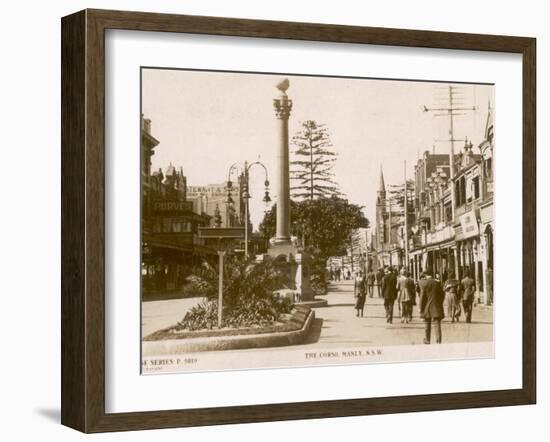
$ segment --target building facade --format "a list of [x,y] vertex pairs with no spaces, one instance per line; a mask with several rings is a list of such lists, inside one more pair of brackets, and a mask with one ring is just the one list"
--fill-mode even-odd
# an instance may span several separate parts
[[473,153],[474,145],[466,140],[461,152],[454,156],[451,170],[450,155],[425,152],[415,165],[413,211],[405,228],[403,202],[395,204],[387,194],[382,170],[376,204],[376,224],[372,239],[372,246],[369,256],[375,267],[393,266],[406,267],[417,280],[423,271],[429,271],[443,281],[452,277],[461,279],[468,273],[476,282],[477,302],[491,305],[494,301],[493,286],[494,256],[494,220],[493,209],[494,187],[493,167],[494,141],[493,112],[489,106],[484,139],[478,146],[479,153]]
[[474,153],[472,143],[466,140],[462,151],[453,158],[454,178],[450,180],[449,155],[431,155],[427,150],[415,167],[415,219],[409,239],[409,261],[407,266],[416,279],[422,271],[428,270],[443,280],[453,277],[460,279],[467,274],[475,280],[478,303],[493,304],[494,237],[493,197],[494,193],[493,174],[493,158],[494,144],[492,111],[489,107],[484,140],[478,147],[480,153]]
[[486,301],[489,305],[494,302],[493,282],[494,260],[494,222],[493,201],[494,197],[493,162],[494,139],[493,111],[489,103],[488,112],[488,116],[485,129],[485,138],[479,147],[481,154],[481,184],[482,200],[479,206],[480,214],[480,238],[482,259],[485,264],[482,275]]
[[454,233],[452,209],[452,196],[450,184],[449,155],[431,154],[427,150],[418,161],[415,167],[414,188],[414,216],[413,225],[409,239],[409,261],[408,266],[414,277],[418,278],[421,272],[427,270],[431,271],[434,275],[438,274],[442,277],[447,277],[455,267]]
[[211,217],[204,213],[195,213],[193,202],[187,199],[187,181],[181,168],[177,170],[171,163],[164,171],[160,169],[151,173],[151,158],[160,142],[151,135],[151,121],[142,117],[141,139],[142,163],[141,189],[142,193],[142,250],[141,269],[143,294],[160,293],[181,289],[193,266],[197,265],[205,259],[215,259],[216,253],[214,249],[205,246],[204,240],[199,237],[199,227],[209,225]]
[[203,213],[213,218],[218,212],[222,220],[220,227],[227,228],[244,226],[244,200],[242,197],[243,182],[244,176],[239,176],[236,188],[232,189],[231,195],[231,199],[228,198],[229,190],[226,183],[218,184],[210,184],[202,186],[192,185],[187,186],[187,199],[193,202],[193,208],[196,213]]

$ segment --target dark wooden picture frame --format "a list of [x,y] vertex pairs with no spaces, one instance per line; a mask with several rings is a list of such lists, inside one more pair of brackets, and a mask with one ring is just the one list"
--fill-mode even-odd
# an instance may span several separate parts
[[[99,432],[300,419],[532,404],[536,402],[536,42],[534,38],[316,24],[100,10],[84,10],[62,19],[62,303],[62,399],[61,420],[63,424],[85,432]],[[105,33],[107,29],[150,31],[298,40],[516,53],[522,55],[523,79],[523,279],[522,355],[523,383],[519,389],[291,403],[109,414],[105,412],[105,268]]]

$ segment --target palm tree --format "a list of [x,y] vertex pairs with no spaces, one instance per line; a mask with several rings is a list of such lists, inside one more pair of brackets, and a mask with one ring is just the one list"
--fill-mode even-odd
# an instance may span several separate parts
[[[253,263],[234,257],[229,257],[224,265],[223,284],[223,314],[225,326],[244,327],[255,325],[265,325],[276,321],[282,313],[287,313],[291,310],[292,304],[284,299],[279,299],[272,292],[282,287],[282,273],[272,262]],[[190,310],[179,324],[180,328],[195,330],[217,326],[217,304],[219,276],[217,269],[206,262],[187,278],[188,284],[187,289],[207,298]]]

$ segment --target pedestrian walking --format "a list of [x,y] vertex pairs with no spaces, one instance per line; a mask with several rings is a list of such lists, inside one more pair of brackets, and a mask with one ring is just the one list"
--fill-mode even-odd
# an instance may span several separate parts
[[366,279],[362,272],[363,271],[358,271],[355,279],[354,286],[355,307],[357,317],[363,317],[364,307],[366,299],[366,295],[367,289]]
[[441,284],[442,282],[443,286],[450,277],[450,275],[447,269],[445,269],[442,274],[441,277]]
[[493,272],[492,268],[488,268],[486,273],[487,287],[487,302],[489,305],[493,305],[494,301],[493,294]]
[[[415,289],[418,306],[420,303],[420,299],[419,301],[420,293],[420,289],[419,282],[420,280],[425,279],[425,275],[422,271],[419,275],[419,279],[415,281]],[[421,315],[419,311],[419,315],[421,318]]]
[[381,283],[382,287],[382,293],[384,300],[384,304],[386,315],[386,322],[391,324],[393,321],[393,313],[394,305],[397,295],[397,279],[395,275],[391,269],[387,269]]
[[369,271],[367,277],[367,281],[368,295],[371,299],[373,296],[375,280],[376,282],[376,276],[374,272],[373,271]]
[[441,321],[444,317],[443,303],[444,297],[443,290],[440,282],[432,277],[429,271],[425,271],[425,278],[419,281],[420,295],[420,312],[425,324],[425,331],[424,344],[431,344],[431,330],[433,325],[434,331],[434,335],[436,343],[442,343],[441,325]]
[[341,277],[341,269],[339,268],[338,267],[335,271],[335,273],[336,281],[340,281]]
[[330,280],[333,281],[334,281],[334,271],[331,267],[329,274],[330,276]]
[[462,296],[462,302],[467,323],[471,322],[473,306],[474,302],[475,294],[476,289],[474,280],[471,278],[468,271],[466,271],[465,275],[460,284]]
[[381,268],[376,272],[375,276],[378,293],[378,298],[382,297],[382,292],[381,288],[382,284],[382,280],[384,276],[384,272]]
[[451,273],[448,278],[444,284],[443,289],[445,293],[445,301],[447,308],[447,316],[451,318],[451,322],[459,322],[461,313],[460,298],[460,282],[454,278],[454,274]]
[[415,286],[414,281],[410,278],[410,274],[403,268],[400,273],[400,277],[397,279],[397,283],[398,297],[397,299],[401,306],[401,323],[409,323],[412,319],[412,312],[413,304],[415,301]]

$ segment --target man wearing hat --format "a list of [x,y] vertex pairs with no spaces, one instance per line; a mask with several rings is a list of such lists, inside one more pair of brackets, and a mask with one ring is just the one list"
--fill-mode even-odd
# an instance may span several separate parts
[[397,295],[397,279],[395,274],[390,267],[386,271],[381,283],[382,287],[382,293],[384,300],[384,304],[386,315],[386,322],[391,324],[393,321],[393,313],[394,305]]
[[431,344],[431,335],[432,323],[434,326],[434,335],[436,343],[441,343],[442,339],[441,330],[441,321],[444,317],[443,300],[444,302],[444,293],[440,282],[432,277],[431,272],[425,270],[424,275],[424,279],[420,279],[418,283],[420,291],[420,315],[423,319],[425,323],[425,331],[424,344]]
[[415,299],[415,286],[414,281],[410,278],[410,274],[403,267],[400,271],[400,275],[397,280],[398,297],[397,297],[398,305],[401,305],[401,322],[408,323],[412,321],[412,310]]

